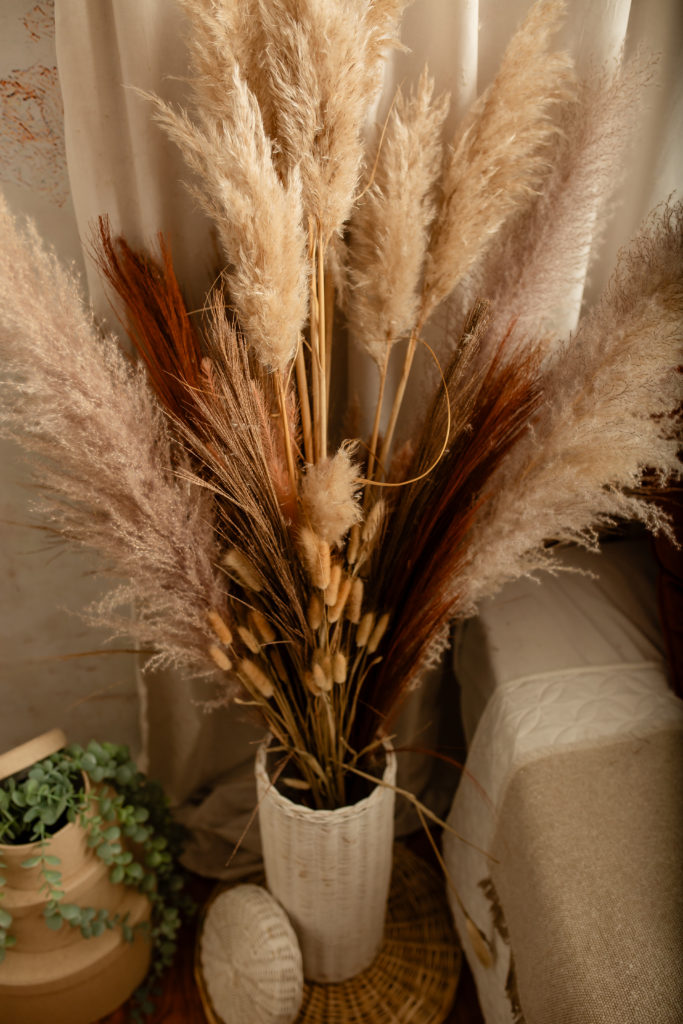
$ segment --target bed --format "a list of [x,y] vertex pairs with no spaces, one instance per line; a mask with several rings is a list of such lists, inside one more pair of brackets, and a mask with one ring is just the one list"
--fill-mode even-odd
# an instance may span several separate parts
[[[510,584],[458,633],[454,665],[461,689],[462,714],[468,745],[466,770],[455,794],[444,839],[444,857],[452,885],[451,906],[475,980],[486,1024],[645,1024],[678,1024],[683,1018],[683,875],[681,871],[683,768],[683,703],[672,693],[667,676],[655,594],[657,569],[647,537],[630,537],[605,542],[601,554],[570,548],[561,557],[573,571]],[[479,957],[467,931],[465,911],[485,940]]]

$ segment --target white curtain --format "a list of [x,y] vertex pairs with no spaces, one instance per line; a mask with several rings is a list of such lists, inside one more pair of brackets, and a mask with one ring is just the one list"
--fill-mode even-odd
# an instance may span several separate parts
[[[67,159],[72,193],[81,239],[87,241],[93,221],[105,212],[132,243],[153,243],[159,229],[169,234],[180,277],[192,303],[199,304],[218,256],[210,228],[181,183],[185,173],[182,159],[150,118],[150,106],[138,90],[153,91],[168,99],[182,101],[186,89],[183,15],[173,0],[56,0],[58,67],[64,102]],[[188,859],[193,868],[208,873],[224,873],[226,857],[246,825],[255,803],[251,781],[254,736],[226,712],[206,716],[196,702],[203,696],[201,688],[167,673],[140,680],[146,765],[152,773],[163,779],[196,837]],[[661,54],[658,88],[652,91],[631,167],[610,228],[587,288],[590,296],[603,286],[617,250],[652,206],[680,185],[682,89],[679,68],[683,36],[680,0],[569,0],[563,40],[581,65],[613,58],[642,44]],[[531,4],[524,0],[415,0],[406,13],[402,38],[411,51],[392,57],[379,114],[398,83],[415,79],[427,61],[439,88],[453,92],[452,126],[495,73],[507,41]],[[435,683],[424,691],[406,728],[409,734],[435,719]],[[371,394],[375,380],[360,357],[352,357],[352,386],[362,394]],[[109,312],[98,279],[89,267],[88,279],[94,304],[103,315]],[[567,329],[574,327],[584,295],[577,290],[565,311]],[[256,854],[254,830],[242,845],[243,864]]]

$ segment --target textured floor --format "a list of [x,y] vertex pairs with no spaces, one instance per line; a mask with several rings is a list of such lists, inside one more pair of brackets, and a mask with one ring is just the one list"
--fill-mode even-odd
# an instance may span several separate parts
[[[193,976],[195,928],[189,924],[182,932],[173,969],[167,973],[162,994],[157,998],[155,1011],[146,1024],[205,1024],[205,1018]],[[475,987],[467,965],[463,959],[463,966],[454,1005],[444,1024],[484,1024],[477,999]],[[214,883],[198,878],[192,881],[193,895],[198,902],[208,898]],[[123,1007],[105,1019],[100,1024],[129,1024],[130,1016],[127,1008]],[[423,845],[418,841],[418,848]]]

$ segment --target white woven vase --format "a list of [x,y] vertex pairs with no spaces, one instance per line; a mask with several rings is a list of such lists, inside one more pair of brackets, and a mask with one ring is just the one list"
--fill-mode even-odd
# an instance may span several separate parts
[[382,943],[392,866],[394,823],[396,763],[394,752],[389,749],[383,779],[368,796],[355,804],[331,811],[310,809],[291,802],[271,783],[266,770],[266,744],[259,748],[256,759],[256,774],[262,847],[268,888],[287,913],[300,942],[305,978],[319,982],[340,982],[370,966]]

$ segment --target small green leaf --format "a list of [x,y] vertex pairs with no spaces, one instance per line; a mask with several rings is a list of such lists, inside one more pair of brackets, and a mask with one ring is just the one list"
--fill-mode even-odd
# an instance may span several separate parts
[[119,884],[123,881],[125,874],[125,868],[121,865],[116,865],[112,870],[109,875],[110,881],[114,884]]
[[21,864],[22,867],[27,869],[32,868],[36,866],[41,863],[41,855],[35,855],[24,860]]
[[10,927],[12,923],[12,917],[10,913],[4,909],[0,907],[0,928],[6,929]]
[[97,768],[97,761],[94,755],[87,751],[82,757],[80,762],[82,769],[90,774],[93,770]]
[[130,785],[134,778],[135,778],[136,770],[132,765],[122,765],[117,769],[115,779],[116,777],[116,783],[120,786],[125,786]]
[[17,937],[14,935],[6,935],[5,939],[4,944],[6,948],[10,948],[14,947],[17,943]]
[[101,920],[96,920],[92,926],[92,933],[93,937],[97,937],[104,933],[105,929],[105,923]]
[[56,931],[60,929],[62,925],[62,918],[60,914],[51,914],[45,916],[45,921],[48,928],[54,931]]
[[119,839],[121,835],[121,829],[117,826],[112,826],[103,831],[104,838],[108,841]]
[[107,797],[101,799],[99,803],[101,815],[106,819],[110,819],[113,805],[111,798]]
[[81,922],[81,908],[75,904],[61,904],[59,909],[62,917],[70,924],[77,925]]
[[98,847],[96,851],[97,855],[103,860],[105,864],[111,863],[113,858],[113,852],[111,846],[105,842]]
[[135,882],[143,879],[144,875],[143,866],[136,862],[129,865],[127,869],[127,878]]
[[58,885],[61,881],[62,876],[60,871],[52,870],[44,870],[42,873],[44,878],[48,883]]
[[45,863],[52,866],[60,866],[61,862],[59,857],[51,855],[47,855],[43,858]]

